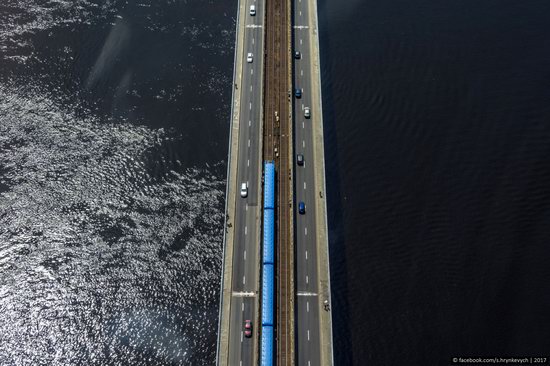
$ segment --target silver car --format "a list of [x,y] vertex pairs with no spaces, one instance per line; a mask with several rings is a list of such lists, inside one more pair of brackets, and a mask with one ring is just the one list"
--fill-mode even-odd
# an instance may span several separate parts
[[305,118],[310,118],[311,114],[310,112],[310,108],[309,107],[305,107],[304,110],[304,114]]
[[241,189],[240,193],[241,197],[245,198],[246,196],[247,198],[248,192],[247,183],[242,183],[241,185]]

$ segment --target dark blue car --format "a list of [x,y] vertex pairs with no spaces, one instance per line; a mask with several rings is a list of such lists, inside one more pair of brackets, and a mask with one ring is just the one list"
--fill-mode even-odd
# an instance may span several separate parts
[[302,90],[298,88],[295,89],[295,94],[296,98],[301,98],[302,94]]
[[305,203],[301,201],[300,203],[299,201],[298,209],[299,213],[303,215],[304,213],[305,215]]

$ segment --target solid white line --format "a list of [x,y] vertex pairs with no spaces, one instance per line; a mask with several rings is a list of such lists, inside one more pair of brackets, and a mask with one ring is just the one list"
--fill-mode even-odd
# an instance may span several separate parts
[[246,250],[244,250],[244,260],[246,260]]
[[318,296],[318,294],[316,293],[310,292],[306,292],[298,291],[297,294],[299,296]]
[[310,334],[309,330],[307,330],[308,340],[309,342],[310,340]]
[[307,237],[307,226],[305,229],[305,234]]
[[[232,292],[232,296],[239,297],[254,297],[255,295],[255,293],[253,292]],[[244,302],[242,305],[242,311],[244,311]]]
[[306,304],[307,312],[309,312],[309,301],[307,301]]
[[308,252],[306,249],[305,254],[305,258],[307,261],[308,257]]
[[245,226],[245,235],[247,235],[247,226]]

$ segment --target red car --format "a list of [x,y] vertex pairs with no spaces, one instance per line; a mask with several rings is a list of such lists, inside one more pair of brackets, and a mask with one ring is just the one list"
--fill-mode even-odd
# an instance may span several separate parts
[[244,327],[244,333],[245,337],[250,338],[252,335],[252,324],[251,320],[245,320]]

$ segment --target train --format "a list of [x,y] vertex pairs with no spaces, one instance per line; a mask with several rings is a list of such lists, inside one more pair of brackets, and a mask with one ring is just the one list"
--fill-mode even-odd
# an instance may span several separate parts
[[275,294],[275,192],[275,165],[274,161],[264,161],[263,214],[262,266],[262,298],[261,307],[262,311],[261,320],[261,331],[260,366],[272,366],[274,362],[274,327],[275,321],[274,316]]

